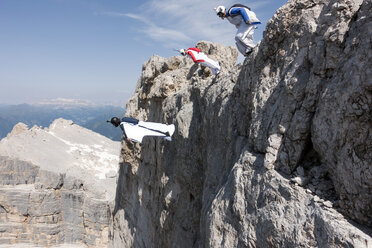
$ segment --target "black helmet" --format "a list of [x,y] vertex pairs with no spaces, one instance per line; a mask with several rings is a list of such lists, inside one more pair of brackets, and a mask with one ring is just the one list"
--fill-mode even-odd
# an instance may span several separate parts
[[116,127],[118,127],[119,126],[121,121],[120,120],[118,117],[112,117],[110,121],[110,123]]

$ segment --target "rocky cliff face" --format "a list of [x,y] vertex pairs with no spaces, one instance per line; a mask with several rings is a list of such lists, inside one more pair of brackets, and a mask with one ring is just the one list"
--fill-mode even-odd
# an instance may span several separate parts
[[123,143],[113,223],[110,233],[112,247],[371,247],[372,190],[372,128],[371,123],[372,79],[372,2],[359,0],[290,0],[269,21],[262,41],[242,64],[234,65],[237,55],[235,48],[200,41],[197,46],[210,57],[222,62],[222,72],[214,78],[208,69],[194,64],[187,58],[178,56],[167,59],[155,55],[145,64],[134,95],[127,104],[127,115],[143,120],[176,124],[176,132],[171,143],[155,138],[145,138],[143,144]]
[[119,159],[120,143],[112,141],[98,134],[74,124],[70,121],[59,119],[52,123],[50,127],[45,129],[34,127],[30,129],[25,124],[19,124],[14,127],[12,133],[0,141],[0,245],[23,247],[42,247],[66,245],[65,247],[105,247],[108,243],[108,236],[116,184],[116,173]]

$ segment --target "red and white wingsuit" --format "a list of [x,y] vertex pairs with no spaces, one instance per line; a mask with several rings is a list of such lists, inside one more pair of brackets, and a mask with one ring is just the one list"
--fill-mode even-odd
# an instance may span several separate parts
[[188,56],[192,58],[195,63],[199,63],[202,65],[209,67],[211,70],[213,75],[215,75],[219,73],[220,69],[220,67],[219,63],[207,57],[200,49],[193,47],[186,49],[185,51],[185,55],[187,54]]

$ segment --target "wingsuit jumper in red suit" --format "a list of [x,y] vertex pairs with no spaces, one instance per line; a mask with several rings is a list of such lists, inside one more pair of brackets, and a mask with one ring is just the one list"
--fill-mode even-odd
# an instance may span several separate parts
[[186,49],[180,49],[180,53],[183,55],[187,55],[192,58],[194,62],[210,68],[212,72],[213,75],[215,75],[219,73],[220,71],[220,67],[219,63],[207,57],[200,49],[193,47],[192,47],[185,50]]

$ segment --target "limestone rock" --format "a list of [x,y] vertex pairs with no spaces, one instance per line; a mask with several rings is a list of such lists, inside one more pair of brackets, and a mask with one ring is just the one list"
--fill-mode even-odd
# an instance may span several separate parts
[[298,177],[291,178],[291,181],[299,185],[304,186],[306,185],[308,181],[307,178],[306,178],[300,176],[296,176]]
[[[116,179],[113,172],[117,170],[119,159],[120,143],[112,141],[96,133],[76,125],[71,121],[59,119],[52,123],[49,128],[43,129],[36,127],[29,129],[24,124],[17,124],[10,135],[0,141],[0,245],[5,245],[21,247],[44,247],[66,245],[66,247],[102,247],[107,246],[109,229],[115,189],[116,189]],[[111,176],[106,178],[106,172]]]
[[11,133],[8,134],[8,136],[18,135],[19,134],[23,132],[28,130],[28,126],[25,124],[23,123],[19,123],[15,125],[12,130]]
[[[144,120],[176,124],[176,130],[171,143],[148,136],[141,145],[123,142],[113,224],[110,233],[112,247],[372,247],[371,228],[371,142],[371,46],[372,2],[359,0],[289,0],[268,22],[263,39],[243,64],[234,65],[235,61],[228,61],[220,75],[213,77],[202,68],[179,56],[167,59],[155,56],[145,63],[134,95],[128,102],[126,115]],[[290,183],[290,177],[306,176],[310,184],[299,187]],[[230,54],[233,48],[219,46],[216,60]],[[208,51],[205,47],[214,47],[209,43],[201,42],[197,45]],[[319,195],[308,194],[306,188]]]
[[[338,62],[333,70],[332,76],[323,87],[323,91],[314,118],[312,129],[312,139],[315,147],[325,162],[344,206],[343,212],[353,218],[372,227],[372,200],[371,196],[372,180],[372,169],[371,165],[372,157],[372,117],[371,113],[372,99],[371,82],[372,70],[371,51],[372,33],[370,26],[372,22],[372,5],[371,1],[364,1],[357,13],[350,16],[354,21],[347,26],[342,26],[348,34],[337,48],[343,52],[343,56],[338,57]],[[350,6],[345,4],[345,8],[338,12],[347,12]]]

